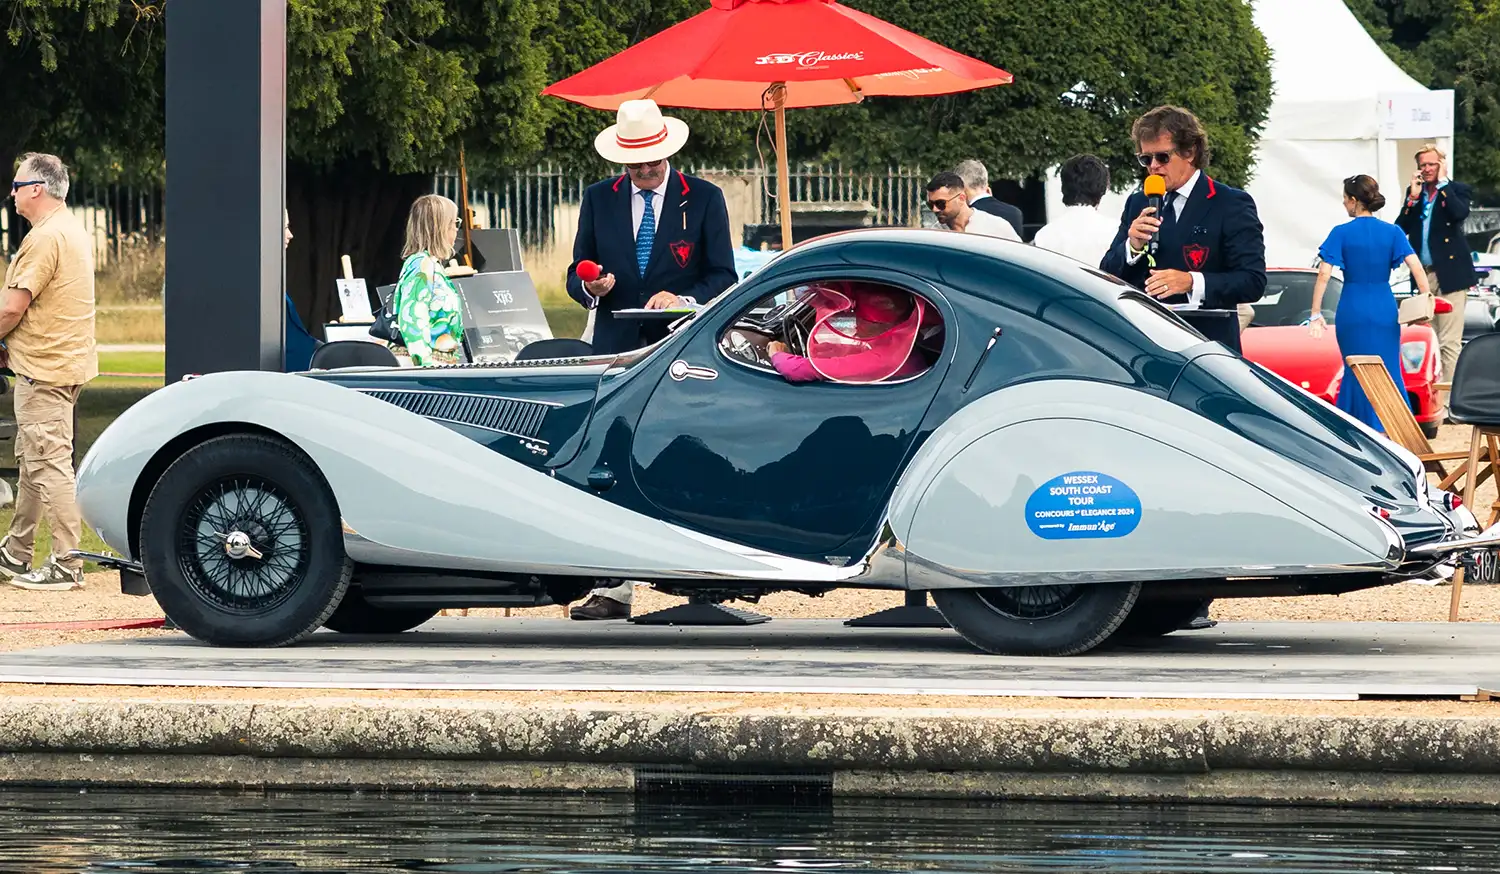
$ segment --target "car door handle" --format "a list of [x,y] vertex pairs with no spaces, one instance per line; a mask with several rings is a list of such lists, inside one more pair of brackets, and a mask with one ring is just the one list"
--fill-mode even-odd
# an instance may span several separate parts
[[673,361],[669,368],[669,374],[674,381],[681,381],[688,378],[707,380],[713,380],[717,378],[718,374],[716,370],[709,368],[694,366],[683,360],[679,359]]

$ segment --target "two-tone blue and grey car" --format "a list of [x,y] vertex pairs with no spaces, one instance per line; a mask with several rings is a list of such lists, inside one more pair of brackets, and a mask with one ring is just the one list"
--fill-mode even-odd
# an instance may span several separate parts
[[[135,405],[110,426],[81,463],[78,490],[86,519],[127,561],[138,563],[166,614],[191,636],[216,645],[288,645],[323,627],[345,632],[396,632],[418,626],[444,607],[571,603],[603,580],[644,580],[669,593],[718,600],[787,590],[815,594],[838,588],[927,591],[952,627],[984,652],[1045,655],[1080,654],[1123,632],[1167,634],[1210,598],[1341,593],[1440,573],[1461,554],[1500,545],[1496,529],[1480,532],[1471,513],[1429,484],[1416,458],[1326,404],[1196,332],[1166,307],[1079,263],[1017,243],[941,231],[884,229],[840,233],[797,246],[739,283],[652,346],[627,354],[488,365],[209,374],[168,386]],[[805,356],[814,318],[808,288],[896,289],[924,306],[921,371],[877,382],[787,381],[765,353],[771,340]]]

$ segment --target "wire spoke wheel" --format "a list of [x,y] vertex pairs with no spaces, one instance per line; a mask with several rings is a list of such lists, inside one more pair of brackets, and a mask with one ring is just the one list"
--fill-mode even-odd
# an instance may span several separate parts
[[291,595],[307,575],[311,558],[311,536],[306,518],[286,491],[260,476],[246,475],[216,479],[203,486],[187,503],[178,526],[177,554],[180,571],[195,594],[222,610],[240,614],[258,614],[277,608]]
[[1026,620],[1046,619],[1058,616],[1073,608],[1082,599],[1084,586],[1078,585],[1058,585],[1054,586],[1024,586],[990,589],[979,591],[979,598],[986,606],[1008,618]]

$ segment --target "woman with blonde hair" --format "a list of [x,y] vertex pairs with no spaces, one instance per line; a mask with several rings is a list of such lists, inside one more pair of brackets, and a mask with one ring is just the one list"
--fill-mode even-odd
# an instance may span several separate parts
[[442,268],[442,262],[452,257],[459,227],[458,207],[451,199],[437,195],[424,195],[415,201],[410,211],[406,228],[402,270],[392,297],[392,307],[409,356],[417,367],[437,362],[456,362],[463,332],[460,294]]

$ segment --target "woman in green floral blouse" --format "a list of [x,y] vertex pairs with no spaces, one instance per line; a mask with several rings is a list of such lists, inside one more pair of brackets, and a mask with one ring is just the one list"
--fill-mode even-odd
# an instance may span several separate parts
[[457,361],[463,332],[460,295],[443,269],[442,262],[452,257],[458,229],[458,208],[450,199],[436,195],[426,195],[417,199],[411,209],[406,228],[402,270],[393,296],[398,326],[405,340],[407,353],[416,366]]

